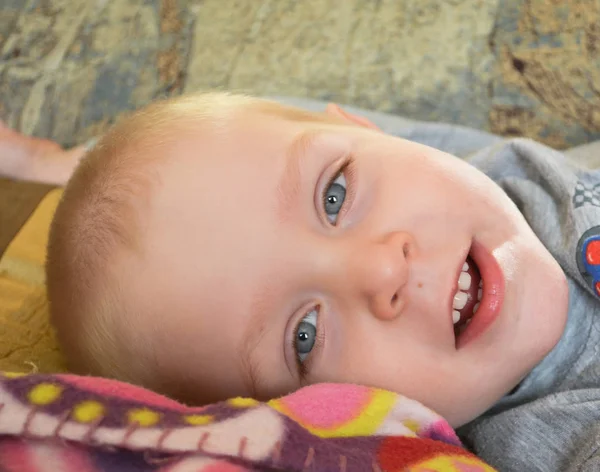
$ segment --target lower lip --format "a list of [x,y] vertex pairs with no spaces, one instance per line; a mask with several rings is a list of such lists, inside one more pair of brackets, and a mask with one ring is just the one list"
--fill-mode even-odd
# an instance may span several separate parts
[[461,349],[484,333],[497,318],[501,311],[504,299],[505,289],[505,283],[502,271],[495,257],[484,247],[480,243],[474,242],[470,252],[470,257],[474,260],[478,267],[483,281],[483,296],[478,309],[466,328],[456,339],[456,348]]

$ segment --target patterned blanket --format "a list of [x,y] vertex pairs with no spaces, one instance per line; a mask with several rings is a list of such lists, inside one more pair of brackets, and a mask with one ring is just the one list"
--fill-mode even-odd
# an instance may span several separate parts
[[287,396],[265,403],[248,398],[237,398],[203,407],[190,408],[144,389],[111,380],[67,375],[30,375],[7,373],[0,375],[0,469],[4,472],[140,472],[144,471],[179,472],[307,471],[374,472],[392,471],[449,472],[489,472],[493,470],[463,448],[454,432],[446,421],[417,402],[386,391],[353,385],[321,384],[307,387]]

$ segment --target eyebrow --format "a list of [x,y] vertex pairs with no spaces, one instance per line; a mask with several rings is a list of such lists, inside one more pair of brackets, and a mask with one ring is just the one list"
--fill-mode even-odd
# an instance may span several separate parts
[[[259,364],[255,360],[254,353],[268,329],[269,313],[271,306],[274,285],[277,281],[277,276],[270,276],[263,284],[253,297],[250,307],[248,321],[248,327],[244,333],[240,348],[241,361],[247,378],[247,386],[254,397],[264,381]],[[296,205],[301,189],[303,162],[315,140],[321,132],[317,131],[306,131],[295,138],[285,154],[285,166],[281,174],[276,190],[277,208],[278,221],[285,222],[291,213],[290,209]]]
[[304,132],[294,139],[285,155],[285,166],[277,186],[277,214],[280,221],[285,221],[291,213],[290,209],[294,207],[297,202],[301,188],[303,164],[307,155],[315,140],[322,132],[313,130]]
[[246,383],[253,397],[257,398],[257,393],[264,382],[259,364],[255,361],[254,353],[268,329],[268,314],[270,307],[270,295],[272,285],[269,283],[256,293],[250,306],[250,315],[248,318],[248,327],[244,331],[240,349],[240,357],[246,379]]

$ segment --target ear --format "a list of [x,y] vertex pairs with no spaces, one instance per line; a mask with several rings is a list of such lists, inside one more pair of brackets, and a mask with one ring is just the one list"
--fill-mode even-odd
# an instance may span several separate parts
[[326,108],[325,113],[342,119],[348,122],[359,126],[376,130],[380,131],[380,128],[366,118],[353,114],[344,110],[338,105],[333,103],[329,103]]

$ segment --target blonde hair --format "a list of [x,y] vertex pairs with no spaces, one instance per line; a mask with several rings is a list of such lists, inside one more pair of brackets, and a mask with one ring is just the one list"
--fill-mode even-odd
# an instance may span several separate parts
[[46,268],[51,319],[71,369],[78,373],[111,377],[151,387],[153,370],[152,343],[136,338],[135,324],[142,318],[133,305],[127,302],[115,270],[115,260],[125,251],[139,251],[142,220],[145,206],[150,204],[157,166],[170,157],[166,147],[173,142],[173,126],[208,126],[212,130],[226,132],[228,122],[236,112],[254,109],[266,114],[275,114],[289,120],[337,121],[323,113],[314,113],[246,96],[221,93],[209,93],[182,97],[156,103],[131,115],[112,128],[83,160],[67,185],[51,227]]

